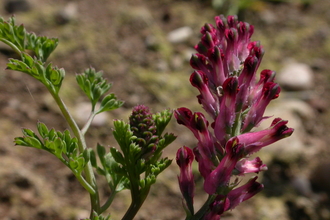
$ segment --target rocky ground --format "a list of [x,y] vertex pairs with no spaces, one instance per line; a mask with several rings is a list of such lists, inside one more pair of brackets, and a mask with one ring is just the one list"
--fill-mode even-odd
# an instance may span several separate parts
[[[132,107],[137,104],[147,104],[156,112],[165,108],[187,107],[201,112],[194,96],[198,94],[190,85],[188,79],[191,72],[188,61],[198,40],[200,27],[205,23],[213,23],[214,16],[227,11],[214,9],[208,0],[163,1],[137,0],[109,1],[30,0],[20,1],[9,0],[0,2],[0,15],[7,20],[14,13],[18,23],[24,23],[26,29],[37,34],[60,38],[60,44],[50,59],[54,65],[65,68],[67,74],[61,95],[81,125],[86,118],[86,100],[75,84],[74,74],[79,73],[90,66],[102,71],[113,84],[112,91],[126,103],[121,109],[100,116],[88,135],[88,145],[95,146],[97,142],[114,146],[111,130],[113,118],[126,119]],[[265,149],[259,155],[269,167],[260,177],[265,186],[264,191],[226,215],[221,219],[234,220],[254,219],[259,220],[330,220],[330,153],[328,132],[330,127],[329,97],[330,81],[328,62],[330,58],[330,1],[322,0],[307,1],[291,0],[284,4],[277,1],[258,1],[240,11],[238,18],[256,26],[253,40],[260,40],[266,52],[260,69],[268,68],[278,72],[278,81],[284,90],[279,99],[273,102],[266,114],[289,119],[289,126],[295,128],[293,136]],[[57,108],[43,87],[29,76],[5,70],[7,59],[15,55],[0,43],[0,219],[9,220],[79,219],[88,216],[89,204],[88,196],[67,168],[46,152],[12,145],[14,137],[21,136],[20,127],[35,129],[37,120],[59,130],[64,130],[66,125]],[[157,220],[184,219],[184,213],[181,207],[181,197],[177,184],[178,169],[174,164],[161,175],[136,219],[141,220]],[[173,159],[177,149],[183,145],[194,147],[193,135],[172,121],[169,130],[180,136],[163,154]],[[113,219],[120,219],[129,204],[129,194],[124,191],[115,201],[111,211]],[[100,187],[103,194],[108,194],[105,185],[101,180]],[[204,198],[201,194],[196,201],[196,206],[202,204]],[[19,2],[19,7],[8,6],[8,2]]]

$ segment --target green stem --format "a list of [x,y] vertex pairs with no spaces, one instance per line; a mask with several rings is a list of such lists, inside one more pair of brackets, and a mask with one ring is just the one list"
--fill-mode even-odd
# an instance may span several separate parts
[[[131,202],[130,206],[126,212],[122,220],[132,220],[141,206],[142,204],[141,200],[139,187],[138,183],[139,181],[139,177],[136,177],[135,173],[135,169],[133,167],[128,171],[129,173],[129,179],[131,187],[130,186],[131,196]],[[132,171],[133,169],[133,173]]]
[[81,130],[81,132],[84,136],[85,134],[89,128],[93,120],[96,115],[94,112],[95,111],[92,111],[88,119],[88,120],[84,126]]
[[241,121],[242,123],[241,117],[241,113],[236,113],[235,121],[233,126],[232,129],[231,137],[237,136],[239,135],[241,131],[240,132],[241,128]]
[[74,173],[74,174],[82,186],[91,194],[95,194],[96,192],[94,188],[84,179],[82,175],[78,173]]
[[216,195],[209,195],[209,196],[205,203],[204,204],[197,213],[189,218],[186,218],[186,220],[198,220],[202,219],[205,215],[209,208],[209,205],[213,202],[216,197]]
[[[94,189],[84,178],[81,174],[82,173],[79,173],[74,170],[72,170],[73,173],[82,186],[91,194],[95,194],[95,190]],[[70,168],[69,163],[70,162],[66,161],[62,156],[62,158],[58,158],[69,168]]]
[[115,197],[115,196],[117,193],[117,191],[113,191],[110,196],[109,196],[107,200],[103,206],[101,206],[100,211],[100,213],[102,213],[109,208],[109,207],[113,201]]
[[9,46],[19,55],[21,55],[21,53],[22,51],[14,44],[8,40],[4,38],[0,38],[0,42],[1,41]]
[[[78,140],[78,144],[79,152],[82,153],[87,147],[84,136],[83,135],[75,121],[68,110],[66,106],[62,100],[58,95],[58,94],[53,91],[52,88],[48,88],[53,97],[60,109],[63,115],[70,127],[72,131]],[[94,189],[94,193],[90,193],[91,207],[91,211],[90,218],[94,217],[93,216],[93,211],[94,211],[99,214],[100,214],[100,203],[99,199],[98,188],[96,184],[95,176],[90,162],[88,162],[85,167],[84,170],[85,178],[88,184]]]
[[128,168],[128,177],[130,182],[131,200],[132,200],[130,206],[126,212],[122,220],[130,220],[134,219],[135,216],[139,210],[146,198],[149,192],[150,188],[150,186],[145,186],[145,188],[140,189],[139,183],[140,181],[140,175],[135,166],[135,162],[130,161],[130,156],[128,152],[127,154],[125,154],[125,160],[126,165]]
[[143,192],[142,194],[140,190],[136,191],[132,189],[131,190],[131,196],[132,200],[131,204],[129,208],[122,219],[123,220],[130,220],[134,219],[135,216],[141,207],[145,200],[149,192],[150,188],[150,186],[143,190],[144,194]]

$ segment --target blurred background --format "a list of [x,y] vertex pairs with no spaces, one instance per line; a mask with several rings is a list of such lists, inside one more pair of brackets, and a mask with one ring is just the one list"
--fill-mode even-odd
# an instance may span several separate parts
[[[6,20],[14,14],[18,25],[22,23],[29,32],[59,38],[59,46],[49,59],[56,66],[66,68],[66,77],[60,94],[81,126],[87,118],[90,108],[87,98],[83,96],[75,82],[75,73],[80,73],[90,66],[103,71],[105,76],[113,85],[111,90],[126,104],[120,109],[98,116],[87,136],[89,146],[96,146],[97,141],[106,146],[116,146],[111,133],[112,121],[117,118],[127,120],[132,107],[138,104],[149,105],[154,113],[168,107],[172,109],[184,106],[196,111],[202,111],[195,97],[199,93],[189,84],[189,77],[192,71],[188,61],[194,52],[193,46],[198,43],[200,35],[199,30],[206,23],[214,23],[214,16],[221,14],[237,14],[239,19],[255,26],[254,40],[260,41],[266,52],[259,70],[272,69],[278,73],[276,81],[281,84],[283,90],[279,98],[271,103],[266,115],[280,117],[289,121],[289,127],[295,128],[295,133],[289,138],[263,149],[258,155],[268,166],[268,171],[261,174],[259,180],[266,186],[263,191],[221,218],[227,220],[242,220],[246,219],[265,220],[330,220],[330,134],[329,92],[330,86],[329,64],[330,55],[330,1],[326,0],[147,0],[56,0],[1,0],[0,5],[0,16]],[[51,97],[39,82],[24,74],[5,70],[7,59],[16,56],[7,46],[0,44],[0,220],[79,219],[89,215],[89,197],[66,167],[54,157],[46,152],[12,145],[14,137],[21,136],[20,128],[25,127],[35,130],[38,120],[58,130],[65,130],[67,126]],[[184,212],[181,206],[181,196],[177,183],[178,169],[174,163],[162,174],[136,218],[140,220],[163,220],[184,219]],[[191,133],[173,120],[168,129],[180,137],[163,154],[171,159],[175,158],[176,150],[183,145],[194,147],[196,143]],[[113,219],[120,219],[130,203],[129,192],[123,191],[115,201],[111,210]],[[201,192],[202,180],[197,178],[196,207],[203,204],[205,197]],[[108,193],[106,183],[100,179],[100,190],[105,197]],[[260,127],[267,128],[272,120],[266,120]]]

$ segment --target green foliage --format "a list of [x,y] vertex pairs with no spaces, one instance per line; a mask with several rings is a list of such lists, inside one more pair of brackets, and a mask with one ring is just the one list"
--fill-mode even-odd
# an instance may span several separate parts
[[9,69],[26,73],[38,80],[42,83],[50,90],[56,94],[58,93],[60,88],[62,84],[62,82],[65,76],[65,72],[63,68],[60,69],[56,67],[53,67],[51,63],[50,62],[47,66],[39,60],[39,59],[35,57],[33,58],[28,54],[22,51],[21,56],[21,60],[15,59],[10,59],[8,65],[7,63],[7,68]]
[[14,141],[16,145],[31,147],[48,151],[59,159],[67,166],[76,174],[81,174],[81,173],[89,160],[89,155],[87,150],[81,153],[78,153],[78,141],[76,137],[71,137],[70,133],[67,129],[63,133],[59,131],[55,131],[54,129],[48,129],[44,123],[39,122],[37,125],[38,132],[40,136],[36,135],[32,130],[28,129],[22,129],[23,137],[16,137]]
[[[172,112],[167,110],[163,111],[163,112],[152,115],[160,129],[157,133],[159,140],[154,150],[148,159],[147,159],[141,154],[142,148],[137,142],[138,138],[134,136],[129,124],[121,120],[115,120],[113,134],[119,146],[120,150],[110,146],[108,154],[102,145],[98,144],[96,150],[97,154],[92,150],[90,151],[89,156],[91,164],[96,170],[98,174],[105,176],[111,190],[111,194],[115,194],[124,189],[128,189],[131,190],[133,207],[140,207],[149,193],[150,186],[155,183],[157,176],[169,166],[172,161],[167,158],[161,158],[163,149],[177,138],[172,134],[166,133],[163,137],[162,134],[165,128],[172,116]],[[105,207],[109,206],[112,200],[108,200],[104,206]],[[101,166],[96,163],[99,159]],[[132,216],[136,214],[135,212]]]
[[58,39],[54,38],[41,37],[37,36],[33,33],[28,33],[25,29],[23,25],[17,26],[15,23],[15,18],[11,17],[8,21],[4,21],[4,19],[0,17],[0,40],[9,46],[15,51],[20,54],[29,50],[33,51],[36,56],[36,59],[42,62],[46,62],[46,61],[50,54],[54,51],[58,44]]
[[11,17],[7,22],[2,18],[0,18],[0,40],[10,46],[16,51],[24,51],[26,48],[26,43],[27,45],[26,38],[26,33],[25,29],[23,25],[17,26],[15,25],[15,21],[14,17]]
[[[92,104],[92,110],[93,112],[97,103],[106,92],[108,92],[111,87],[111,83],[108,83],[106,79],[103,78],[103,73],[102,71],[96,72],[94,68],[87,68],[84,73],[76,75],[76,79],[80,87],[90,100]],[[102,112],[111,110],[116,109],[122,106],[123,102],[122,101],[118,101],[115,95],[113,94],[109,94],[104,97],[101,102],[101,105],[99,109],[96,113],[97,114]]]
[[102,166],[102,167],[98,166],[96,161],[97,161],[95,153],[93,150],[91,151],[90,158],[92,165],[97,170],[98,174],[105,176],[111,190],[111,192],[119,192],[128,187],[124,187],[127,185],[127,179],[122,171],[122,168],[119,163],[117,163],[113,156],[113,151],[106,153],[105,147],[101,146],[103,145],[98,144],[97,147],[97,154],[99,159]]
[[[11,59],[7,65],[8,70],[9,69],[26,73],[35,78],[45,85],[51,92],[57,94],[60,88],[65,75],[65,70],[54,67],[50,64],[45,63],[50,54],[54,51],[58,44],[58,39],[37,36],[33,33],[29,33],[25,30],[24,25],[16,26],[14,17],[11,17],[8,21],[4,21],[3,18],[0,18],[0,40],[9,46],[17,53],[21,56],[21,59]],[[32,52],[33,56],[27,52]]]
[[40,60],[44,62],[46,62],[46,61],[50,55],[56,48],[58,44],[58,39],[54,38],[50,38],[43,36],[37,36],[33,33],[28,33],[27,36],[27,42],[28,42],[26,50],[32,50],[38,58]]
[[155,121],[157,129],[157,134],[160,135],[163,133],[166,127],[170,121],[172,117],[172,112],[169,110],[167,109],[163,111],[155,114],[153,114],[153,120]]
[[[92,68],[88,68],[81,74],[76,75],[77,83],[90,100],[92,108],[91,115],[83,128],[79,128],[59,94],[65,75],[64,69],[55,67],[50,63],[46,63],[47,59],[55,49],[58,44],[58,39],[37,36],[33,33],[28,33],[22,25],[16,26],[14,16],[7,21],[0,18],[0,40],[9,46],[20,55],[20,59],[9,59],[7,69],[23,72],[41,82],[51,94],[68,124],[73,135],[67,129],[63,132],[50,129],[43,123],[37,122],[37,133],[29,129],[22,129],[23,136],[15,138],[14,144],[44,150],[54,155],[70,169],[80,183],[90,194],[91,202],[91,211],[90,220],[109,220],[111,216],[103,217],[99,215],[110,206],[116,194],[125,189],[131,190],[132,198],[132,204],[123,219],[133,219],[137,211],[141,206],[148,194],[151,185],[155,183],[157,176],[172,163],[168,158],[161,158],[163,149],[176,139],[175,135],[166,133],[162,135],[172,116],[172,112],[168,110],[152,115],[157,131],[143,149],[138,142],[142,138],[134,136],[129,124],[119,120],[115,120],[113,134],[121,150],[111,147],[108,152],[102,145],[98,144],[96,150],[86,147],[85,135],[95,115],[121,107],[123,103],[113,94],[107,94],[111,87],[111,83],[104,79],[101,71],[97,72]],[[99,175],[104,176],[109,186],[110,195],[102,206],[100,202],[94,169]],[[97,103],[100,104],[97,110]]]
[[82,219],[85,220],[110,220],[110,215],[109,215],[106,217],[105,217],[98,215],[94,210],[93,217],[94,218],[89,219],[91,218]]

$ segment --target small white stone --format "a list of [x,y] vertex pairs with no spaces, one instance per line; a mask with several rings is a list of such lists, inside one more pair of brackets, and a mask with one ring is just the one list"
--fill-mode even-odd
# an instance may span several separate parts
[[260,17],[265,23],[271,25],[269,24],[274,24],[278,19],[277,14],[275,13],[271,10],[262,10],[260,13]]
[[193,32],[192,28],[188,27],[189,26],[185,26],[180,28],[179,28],[172,31],[168,33],[167,38],[168,41],[172,43],[181,43],[185,41],[191,37],[193,33]]
[[[91,111],[91,104],[87,102],[83,102],[81,103],[80,103],[75,107],[74,116],[79,124],[85,124],[87,121],[90,115]],[[108,117],[106,116],[108,115],[103,112],[95,116],[91,124],[94,126],[101,126],[107,123]],[[96,108],[97,110],[99,106],[97,104]]]
[[[315,117],[315,111],[310,105],[303,101],[299,99],[289,98],[282,98],[281,95],[285,96],[285,92],[284,94],[280,94],[280,98],[271,102],[271,105],[266,110],[265,116],[266,115],[274,115],[274,116],[283,118],[287,116],[286,113],[289,112],[292,114],[296,115],[302,120],[313,120]],[[288,120],[290,119],[285,119]]]
[[189,49],[185,49],[183,52],[184,57],[185,61],[189,62],[192,56],[192,55],[197,53],[197,51],[191,48],[187,48]]
[[299,158],[304,157],[309,157],[316,154],[319,147],[315,146],[316,147],[311,148],[307,142],[310,137],[308,135],[304,127],[304,122],[307,120],[312,120],[315,116],[313,109],[307,104],[300,100],[290,99],[291,100],[282,99],[284,100],[274,100],[274,103],[268,107],[264,115],[267,116],[273,116],[266,120],[262,121],[260,125],[257,129],[258,130],[268,129],[272,121],[276,118],[281,118],[288,121],[287,127],[291,128],[295,128],[293,134],[289,137],[283,139],[270,145],[265,147],[261,151],[262,156],[260,156],[265,164],[274,158],[291,163]]
[[73,20],[77,17],[77,13],[78,9],[77,8],[77,4],[73,3],[69,3],[63,8],[59,11],[57,13],[55,16],[56,23],[61,25],[66,24]]
[[284,89],[291,90],[307,90],[312,88],[314,80],[313,75],[312,69],[307,65],[302,63],[296,63],[292,62],[284,66],[284,67],[279,73],[276,79],[276,80]]

